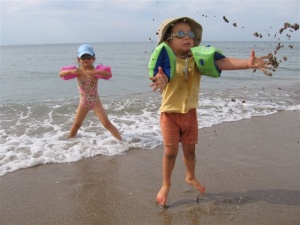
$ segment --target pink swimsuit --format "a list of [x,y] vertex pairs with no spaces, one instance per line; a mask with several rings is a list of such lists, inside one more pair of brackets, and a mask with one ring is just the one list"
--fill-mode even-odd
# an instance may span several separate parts
[[95,106],[98,101],[99,103],[99,97],[97,89],[98,87],[98,79],[92,76],[83,81],[78,80],[78,88],[80,96],[80,102],[83,106],[89,110],[92,110]]

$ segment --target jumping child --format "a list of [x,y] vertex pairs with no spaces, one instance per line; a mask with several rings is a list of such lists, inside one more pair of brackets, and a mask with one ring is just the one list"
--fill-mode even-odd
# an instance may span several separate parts
[[[200,44],[202,37],[202,26],[193,19],[185,17],[175,18],[165,20],[159,29],[158,34],[159,41],[158,45],[164,43],[171,48],[176,58],[176,66],[174,74],[171,79],[167,77],[162,67],[158,67],[158,72],[151,77],[152,82],[150,85],[154,91],[159,89],[162,94],[162,101],[160,109],[161,113],[160,118],[161,131],[163,137],[164,151],[162,163],[162,186],[156,197],[156,201],[163,206],[166,206],[167,200],[171,185],[171,178],[179,148],[179,141],[182,144],[183,156],[186,169],[186,175],[185,179],[186,183],[193,186],[201,194],[205,194],[205,186],[196,179],[195,172],[195,165],[196,161],[195,150],[195,146],[198,141],[198,125],[196,108],[198,107],[198,99],[200,88],[201,74],[198,68],[193,54],[191,48],[196,47]],[[221,57],[213,63],[211,67],[216,71],[229,70],[236,70],[254,68],[258,69],[264,72],[270,68],[265,56],[257,58],[253,50],[248,59],[240,59]]]
[[77,110],[74,123],[71,128],[69,135],[70,138],[74,137],[77,133],[89,111],[93,110],[96,115],[105,128],[118,140],[122,140],[121,136],[116,128],[110,121],[103,107],[98,94],[98,78],[94,75],[100,75],[103,77],[107,77],[111,76],[111,73],[105,70],[95,70],[93,64],[95,60],[95,53],[92,46],[88,44],[82,44],[78,49],[78,55],[77,59],[80,67],[74,69],[68,70],[62,70],[58,73],[60,77],[65,77],[71,74],[77,75],[78,87],[79,92],[80,96],[80,101]]

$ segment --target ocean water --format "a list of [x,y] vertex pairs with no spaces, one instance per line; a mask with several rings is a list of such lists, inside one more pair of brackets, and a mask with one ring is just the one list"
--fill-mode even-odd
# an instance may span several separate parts
[[[159,109],[161,98],[160,93],[150,90],[147,67],[151,52],[155,47],[155,43],[151,42],[143,43],[92,43],[96,53],[96,65],[101,63],[111,66],[113,77],[109,80],[99,80],[99,95],[110,119],[119,130],[124,140],[121,142],[117,141],[105,130],[92,111],[88,115],[76,137],[72,139],[66,138],[73,122],[79,100],[76,79],[65,81],[58,77],[58,73],[61,67],[68,65],[76,65],[76,55],[79,44],[34,45],[14,46],[1,46],[0,109],[1,122],[0,133],[0,176],[20,169],[48,163],[68,163],[99,155],[111,156],[125,154],[132,149],[150,150],[162,144],[159,122]],[[256,116],[264,116],[284,110],[300,110],[300,93],[299,42],[286,42],[276,55],[278,61],[287,56],[287,61],[282,61],[273,76],[269,77],[258,71],[254,73],[250,70],[228,71],[223,71],[221,78],[202,77],[198,111],[200,129],[229,121],[235,121]],[[248,58],[251,49],[255,49],[257,56],[265,55],[275,50],[277,42],[205,42],[204,45],[209,44],[220,48],[227,57]]]

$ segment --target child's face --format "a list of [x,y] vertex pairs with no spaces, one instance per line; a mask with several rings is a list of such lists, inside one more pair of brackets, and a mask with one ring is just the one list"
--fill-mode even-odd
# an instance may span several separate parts
[[91,66],[93,63],[95,59],[94,56],[88,55],[89,54],[85,54],[83,55],[79,58],[78,59],[79,63],[83,66]]
[[[181,38],[174,36],[169,40],[169,45],[172,49],[174,53],[177,57],[180,57],[184,56],[190,52],[190,48],[194,47],[193,46],[193,39],[185,35],[183,38]],[[172,30],[172,34],[174,34],[179,31],[183,31],[186,35],[187,34],[187,32],[191,31],[191,27],[188,23],[184,22],[179,22],[175,24]]]

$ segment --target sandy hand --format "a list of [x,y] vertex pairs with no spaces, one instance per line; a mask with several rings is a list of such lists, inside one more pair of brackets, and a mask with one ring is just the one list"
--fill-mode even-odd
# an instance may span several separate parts
[[[249,65],[249,68],[253,68],[255,73],[256,69],[258,69],[264,73],[264,74],[268,76],[272,76],[272,73],[267,70],[273,70],[272,67],[270,60],[270,56],[264,56],[257,58],[255,55],[254,49],[253,51],[252,49],[250,57],[248,61]],[[266,61],[266,59],[269,59],[269,61]]]
[[167,85],[168,84],[168,80],[167,76],[163,73],[163,71],[161,67],[158,68],[158,73],[153,77],[149,79],[152,80],[153,83],[149,84],[151,85],[149,86],[153,88],[153,91],[157,91],[155,90],[159,89],[161,94],[162,92]]

